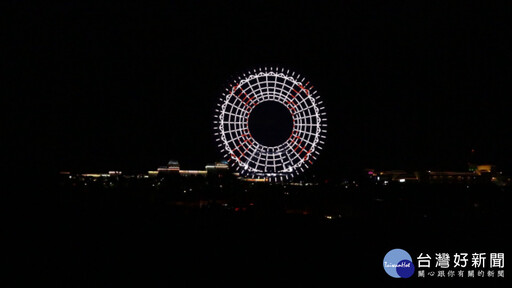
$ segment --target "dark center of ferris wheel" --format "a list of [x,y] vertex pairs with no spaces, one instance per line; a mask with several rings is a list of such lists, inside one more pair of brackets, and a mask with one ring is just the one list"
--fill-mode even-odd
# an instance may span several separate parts
[[263,145],[271,147],[277,146],[285,142],[291,135],[293,128],[293,120],[290,111],[281,103],[274,101],[268,101],[259,104],[253,108],[249,117],[249,129],[252,136],[257,142]]

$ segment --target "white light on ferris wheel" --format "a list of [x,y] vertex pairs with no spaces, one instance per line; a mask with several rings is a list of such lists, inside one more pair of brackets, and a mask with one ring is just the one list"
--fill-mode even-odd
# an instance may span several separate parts
[[[260,69],[243,73],[243,77],[238,77],[226,90],[222,95],[216,109],[214,124],[215,131],[221,152],[231,166],[235,168],[239,173],[247,177],[268,179],[270,181],[280,181],[289,180],[307,169],[317,157],[324,142],[326,130],[326,116],[322,101],[311,83],[293,72],[280,68]],[[273,101],[281,104],[289,110],[293,123],[291,135],[283,142],[274,146],[264,145],[255,140],[249,128],[249,120],[251,113],[256,106],[267,101]]]

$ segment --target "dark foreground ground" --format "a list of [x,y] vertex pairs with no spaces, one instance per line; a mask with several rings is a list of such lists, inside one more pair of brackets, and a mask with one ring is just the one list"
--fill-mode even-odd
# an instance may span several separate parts
[[[37,193],[21,193],[23,185],[18,185],[20,193],[13,193],[5,203],[6,221],[3,231],[7,239],[4,267],[8,267],[2,287],[20,287],[29,281],[39,286],[58,287],[232,287],[264,286],[281,287],[339,287],[354,281],[381,281],[392,284],[397,280],[386,275],[382,266],[383,256],[392,248],[402,248],[412,254],[451,252],[503,252],[507,255],[510,204],[506,200],[512,190],[491,184],[467,185],[409,185],[373,186],[369,183],[344,183],[303,186],[234,183],[226,184],[169,182],[158,187],[147,181],[121,181],[112,186],[102,183],[56,180],[54,185],[42,186]],[[418,281],[422,279],[398,279],[402,281]],[[500,284],[495,280],[489,280],[491,285]]]

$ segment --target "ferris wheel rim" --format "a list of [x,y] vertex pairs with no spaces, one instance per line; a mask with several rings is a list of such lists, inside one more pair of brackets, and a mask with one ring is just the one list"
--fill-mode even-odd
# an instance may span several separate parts
[[[218,145],[228,162],[232,166],[244,176],[260,178],[267,178],[271,180],[288,180],[303,172],[312,164],[324,144],[326,120],[323,102],[310,82],[282,68],[269,69],[264,68],[245,73],[231,84],[222,95],[217,104],[215,126]],[[251,134],[248,123],[251,112],[260,104],[269,101],[278,102],[287,108],[292,116],[293,125],[291,135],[282,143],[275,146],[262,145]]]

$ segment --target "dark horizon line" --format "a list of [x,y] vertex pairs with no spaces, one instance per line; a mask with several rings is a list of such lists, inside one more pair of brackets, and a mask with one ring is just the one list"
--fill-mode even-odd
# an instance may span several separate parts
[[[370,167],[372,166],[358,168],[352,167],[346,167],[347,169],[340,169],[337,171],[347,174],[360,173],[367,170],[386,171],[391,171],[420,172],[428,172],[432,171],[441,172],[470,172],[469,167],[471,165],[489,165],[498,168],[498,165],[490,163],[475,163],[467,162],[467,170],[455,169],[445,169],[422,167],[424,168],[413,168],[415,169],[408,168],[392,167],[395,165],[391,165],[386,168]],[[157,171],[161,167],[165,167],[168,165],[161,165],[152,169],[138,169],[134,168],[124,169],[99,169],[96,171],[79,171],[76,169],[53,169],[58,173],[67,172],[75,174],[86,174],[107,173],[111,171],[120,171],[122,172],[127,171],[134,174],[139,174],[146,173],[149,171]],[[330,176],[329,173],[325,173],[325,169],[318,169],[318,167],[313,167],[301,175],[308,175],[306,174]],[[207,162],[203,167],[188,169],[183,169],[180,166],[179,170],[188,171],[196,171],[205,170],[207,165],[215,165],[215,163],[219,163],[228,164],[224,161],[215,161],[211,162]],[[500,167],[496,171],[500,172],[509,171],[508,168]],[[235,170],[229,165],[228,163],[229,170]],[[104,172],[96,172],[100,170]],[[231,171],[234,173],[238,171]],[[382,166],[381,164],[376,166]]]

